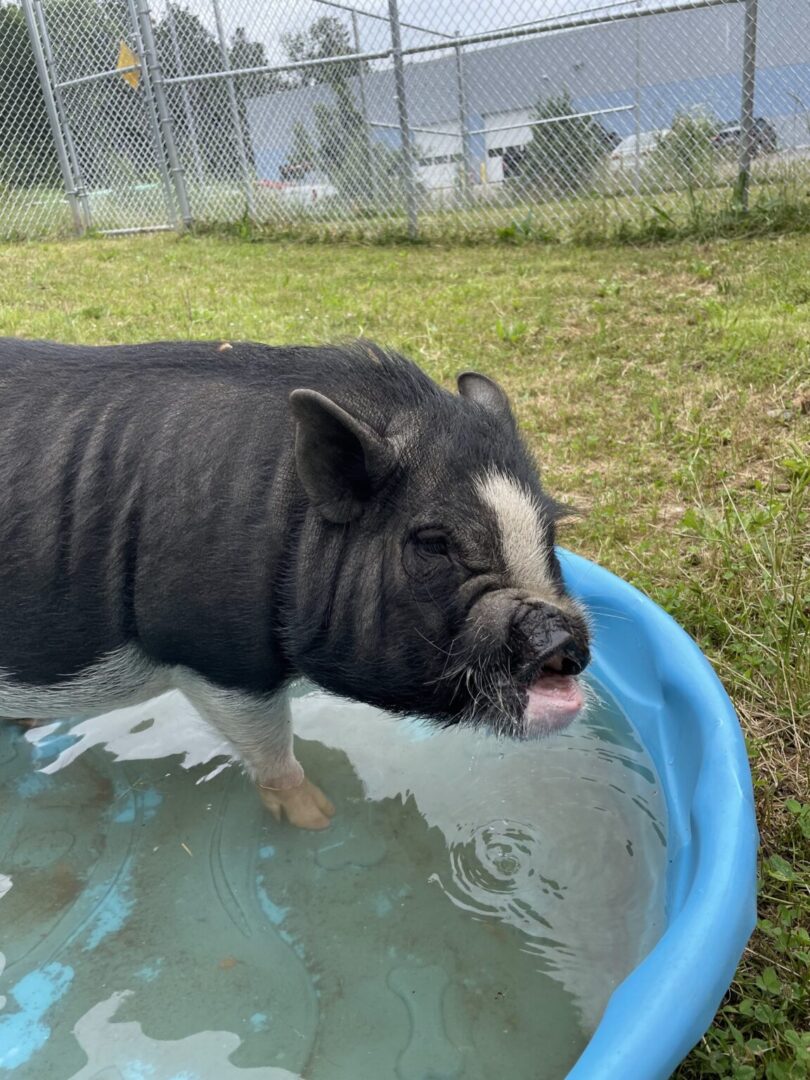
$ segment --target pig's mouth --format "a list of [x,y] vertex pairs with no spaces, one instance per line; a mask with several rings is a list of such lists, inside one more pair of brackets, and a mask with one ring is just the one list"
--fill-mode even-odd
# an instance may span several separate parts
[[465,662],[453,672],[460,709],[448,718],[450,723],[468,723],[485,726],[497,734],[519,739],[535,739],[557,732],[569,725],[582,710],[586,700],[586,689],[577,679],[591,661],[588,639],[584,633],[575,635],[564,627],[556,632],[521,636],[509,646],[479,657],[465,655]]
[[579,670],[579,665],[572,665],[562,653],[557,653],[548,658],[530,680],[527,687],[524,711],[524,727],[526,736],[531,738],[553,733],[568,726],[583,708],[585,699],[574,670]]
[[547,734],[563,729],[574,720],[584,705],[584,696],[575,676],[550,675],[541,677],[529,686],[524,714],[526,733],[529,737]]

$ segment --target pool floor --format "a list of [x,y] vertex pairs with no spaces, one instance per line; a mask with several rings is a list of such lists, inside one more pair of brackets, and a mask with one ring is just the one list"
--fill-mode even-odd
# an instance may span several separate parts
[[495,1076],[541,1080],[565,1077],[594,1030],[611,990],[651,948],[663,928],[664,810],[653,768],[624,717],[608,704],[545,743],[509,744],[471,732],[438,732],[321,694],[302,691],[294,701],[299,758],[339,809],[330,830],[311,834],[275,824],[242,774],[178,693],[84,723],[35,729],[0,728],[0,968],[0,1070],[14,1077],[56,1080],[385,1080],[488,1080]]

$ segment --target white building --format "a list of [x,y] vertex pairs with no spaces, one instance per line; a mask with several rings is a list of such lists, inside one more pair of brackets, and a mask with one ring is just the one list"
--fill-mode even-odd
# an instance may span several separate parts
[[[523,38],[507,44],[470,47],[462,54],[466,116],[460,117],[458,75],[454,51],[406,64],[406,94],[418,179],[424,188],[437,194],[453,191],[460,182],[463,126],[467,133],[467,176],[474,185],[498,185],[519,171],[521,151],[532,137],[532,119],[539,103],[567,91],[576,112],[590,112],[618,142],[631,134],[667,130],[678,112],[701,107],[725,122],[739,116],[744,4],[730,4],[709,8],[681,11]],[[810,2],[806,0],[764,0],[759,7],[755,111],[776,128],[780,148],[787,149],[810,139]],[[247,110],[257,172],[264,181],[278,182],[289,158],[296,124],[314,132],[314,106],[333,102],[332,90],[324,85],[281,91],[248,101]],[[373,138],[394,148],[401,145],[393,73],[390,64],[363,75],[368,125]],[[352,79],[356,108],[361,109],[359,78]]]

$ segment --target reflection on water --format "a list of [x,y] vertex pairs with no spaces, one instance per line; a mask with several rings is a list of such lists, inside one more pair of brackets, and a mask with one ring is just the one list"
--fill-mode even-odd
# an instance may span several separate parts
[[0,981],[0,1068],[23,1078],[118,1080],[134,1075],[166,1080],[185,1073],[207,1080],[245,1075],[250,1080],[351,1080],[509,1077],[546,1080],[566,1075],[593,1030],[615,985],[638,963],[662,931],[665,816],[653,768],[626,719],[610,704],[542,743],[508,743],[470,731],[442,731],[392,718],[369,708],[301,690],[294,704],[300,756],[307,770],[338,805],[338,816],[328,833],[309,834],[278,826],[265,814],[245,778],[222,758],[223,746],[177,694],[84,723],[30,731],[0,730],[0,796],[4,810],[0,847],[0,945],[7,959]]
[[[76,1024],[73,1032],[77,1041],[87,1056],[87,1063],[71,1080],[165,1080],[189,1080],[193,1077],[207,1075],[222,1080],[300,1080],[299,1076],[284,1069],[265,1067],[242,1069],[236,1067],[227,1059],[241,1044],[238,1035],[223,1031],[203,1031],[179,1040],[156,1040],[148,1037],[138,1022],[115,1022],[115,1014],[131,992],[124,991],[112,995],[89,1010]],[[124,1063],[137,1065],[135,1069],[119,1068]],[[196,1071],[201,1064],[206,1073]],[[189,1072],[189,1064],[195,1068],[195,1072]]]

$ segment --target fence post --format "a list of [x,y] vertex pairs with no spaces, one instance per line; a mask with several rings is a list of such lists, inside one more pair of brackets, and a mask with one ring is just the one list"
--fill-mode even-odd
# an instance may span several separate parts
[[[634,179],[634,194],[639,195],[641,188],[641,147],[640,143],[641,131],[641,20],[637,14],[635,21],[634,94],[635,146]],[[641,0],[637,0],[636,6],[638,7]]]
[[171,227],[177,227],[177,213],[173,195],[171,178],[166,161],[166,153],[161,135],[160,126],[151,81],[151,68],[146,55],[146,47],[144,43],[137,4],[140,0],[126,0],[135,42],[135,52],[140,58],[141,84],[143,88],[156,162],[160,175],[166,210]]
[[406,97],[400,25],[397,0],[388,0],[389,20],[392,46],[395,82],[395,90],[398,112],[403,158],[406,206],[408,223],[408,235],[411,240],[416,239],[418,235],[418,214],[413,149],[411,139]]
[[[469,197],[471,170],[471,152],[467,110],[466,88],[464,74],[462,48],[458,43],[454,48],[458,106],[461,143],[461,187],[463,200],[467,201]],[[457,31],[456,36],[460,36]]]
[[50,74],[44,53],[31,0],[22,0],[22,6],[31,47],[35,62],[65,189],[66,197],[77,233],[81,235],[85,228],[78,199],[77,185],[68,154],[59,114],[53,90]]
[[53,93],[53,100],[61,127],[68,159],[74,179],[77,202],[83,212],[84,228],[89,229],[93,227],[93,216],[85,180],[76,150],[64,100],[58,77],[58,71],[52,48],[42,0],[33,0],[33,14],[40,38],[45,62]]
[[[239,107],[233,77],[228,75],[226,82],[233,127],[237,142],[237,151],[243,182],[248,215],[252,221],[256,221],[256,215],[252,179],[245,149],[244,134],[239,112]],[[223,71],[230,72],[230,65],[227,48],[227,43],[218,0],[211,0],[214,13],[221,56]]]
[[[376,167],[371,142],[371,134],[369,124],[368,111],[363,70],[363,63],[361,60],[358,72],[358,84],[361,107],[361,112],[364,128],[364,140],[367,165],[371,187],[372,201],[376,203],[377,199]],[[352,8],[351,13],[354,47],[355,54],[361,53],[356,9]]]
[[[148,0],[129,0],[135,7],[135,28],[140,30],[143,58],[142,73],[155,135],[156,150],[164,179],[174,190],[184,226],[191,227],[193,221],[183,169],[177,152],[173,127],[166,99],[153,31]],[[169,196],[170,214],[175,218],[173,202]],[[164,145],[168,164],[167,171],[163,149]]]
[[[202,186],[205,179],[205,175],[199,145],[194,115],[189,96],[187,83],[181,83],[180,88],[183,105],[195,167],[197,182]],[[176,28],[173,3],[169,2],[166,7],[166,19],[172,44],[178,75],[182,77],[185,73]]]
[[753,157],[753,132],[756,73],[757,15],[758,0],[745,0],[742,75],[742,93],[741,98],[739,171],[736,194],[739,205],[744,212],[748,210],[751,162]]

